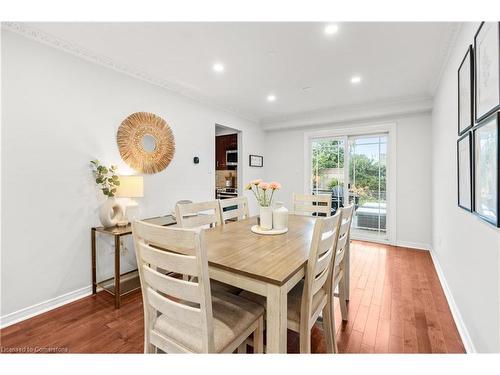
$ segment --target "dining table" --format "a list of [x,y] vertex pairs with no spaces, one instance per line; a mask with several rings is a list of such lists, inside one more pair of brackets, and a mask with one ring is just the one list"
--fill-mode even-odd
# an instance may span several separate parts
[[273,235],[265,235],[253,233],[250,228],[257,223],[257,216],[206,229],[204,235],[209,267],[209,274],[210,278],[266,297],[266,353],[287,353],[287,293],[304,277],[307,262],[309,255],[315,217],[290,214],[288,220],[288,230],[285,234]]

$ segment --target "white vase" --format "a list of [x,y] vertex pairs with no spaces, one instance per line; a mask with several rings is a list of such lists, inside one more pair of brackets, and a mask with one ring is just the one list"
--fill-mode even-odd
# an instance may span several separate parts
[[276,202],[275,207],[273,210],[273,229],[279,230],[286,229],[288,224],[288,209],[284,206],[283,202]]
[[111,227],[116,226],[120,222],[124,220],[124,210],[122,206],[118,203],[114,197],[109,197],[101,206],[99,212],[99,218],[101,222],[104,227]]
[[273,227],[273,212],[271,207],[268,207],[260,206],[260,228],[264,230],[271,230]]

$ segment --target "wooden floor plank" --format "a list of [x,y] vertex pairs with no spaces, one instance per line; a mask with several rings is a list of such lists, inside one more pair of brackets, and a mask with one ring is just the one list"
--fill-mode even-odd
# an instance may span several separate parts
[[375,353],[389,353],[390,327],[390,321],[385,319],[379,319],[375,340],[375,344],[374,349]]
[[378,329],[379,320],[380,312],[380,306],[373,303],[370,307],[367,318],[365,328],[363,332],[363,336],[362,343],[369,347],[375,347],[375,345]]
[[[465,352],[429,252],[352,240],[351,251],[351,267],[350,300],[348,304],[348,321],[342,323],[338,301],[335,302],[335,318],[338,348],[341,353],[461,353]],[[104,292],[71,303],[27,320],[0,330],[0,343],[3,353],[16,348],[30,347],[57,348],[63,352],[80,353],[139,353],[143,351],[143,313],[141,292],[135,292],[123,298],[121,309],[115,311],[113,298]],[[312,330],[312,352],[324,353],[326,348],[322,326],[319,322]],[[299,352],[298,334],[288,330],[288,353]]]

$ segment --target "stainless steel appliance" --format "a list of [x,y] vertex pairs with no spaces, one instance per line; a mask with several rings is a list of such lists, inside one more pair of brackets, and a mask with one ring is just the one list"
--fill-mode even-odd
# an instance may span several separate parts
[[238,150],[227,150],[226,153],[226,165],[229,166],[237,166],[238,164]]
[[238,196],[238,193],[236,188],[217,188],[216,191],[216,199],[223,199],[234,198]]

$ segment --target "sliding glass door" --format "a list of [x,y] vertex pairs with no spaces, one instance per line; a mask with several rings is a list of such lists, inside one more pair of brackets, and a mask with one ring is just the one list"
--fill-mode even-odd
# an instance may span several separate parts
[[315,139],[311,141],[312,162],[311,190],[313,194],[332,194],[332,208],[334,212],[338,207],[342,207],[344,203],[346,180],[346,176],[345,161],[344,157],[345,153],[345,147],[347,143],[345,138],[324,138],[320,139]]
[[355,204],[355,211],[351,232],[354,238],[388,240],[388,225],[387,214],[389,209],[387,199],[387,149],[388,137],[387,133],[377,134],[335,137],[322,137],[310,139],[311,163],[310,190],[313,194],[332,194],[332,212],[348,204]]
[[386,197],[387,189],[387,135],[372,135],[368,136],[358,136],[349,138],[349,203],[354,203],[355,207],[355,212],[351,232],[361,237],[377,237],[381,239],[387,239],[387,201]]

